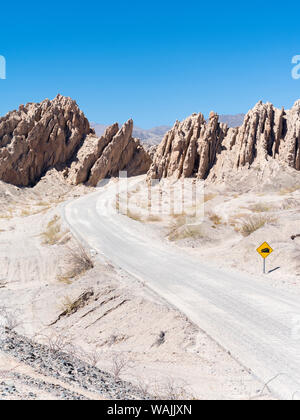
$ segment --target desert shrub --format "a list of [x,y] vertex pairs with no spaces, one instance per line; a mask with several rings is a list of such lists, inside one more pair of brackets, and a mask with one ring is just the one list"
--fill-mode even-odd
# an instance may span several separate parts
[[133,368],[133,364],[132,360],[130,360],[126,354],[118,353],[116,353],[112,355],[111,364],[111,372],[116,380],[120,380],[120,377],[122,373],[124,373]]
[[280,208],[283,210],[290,210],[300,206],[300,203],[298,201],[291,199],[287,199],[283,201]]
[[40,201],[35,204],[38,206],[48,206],[49,204],[49,203],[42,201]]
[[30,211],[27,209],[22,209],[21,213],[20,214],[21,217],[26,217],[31,215]]
[[7,210],[6,208],[6,213],[4,214],[0,214],[0,219],[11,219],[13,216],[13,210],[12,208],[8,208]]
[[272,223],[276,220],[273,218],[261,216],[259,217],[255,217],[251,216],[247,219],[244,219],[241,224],[239,231],[243,236],[247,236],[251,235],[251,234],[264,226],[268,223]]
[[213,193],[212,193],[208,193],[204,195],[204,202],[205,202],[209,201],[213,199],[218,195]]
[[165,380],[155,384],[153,391],[155,399],[164,400],[181,400],[194,399],[193,394],[188,384],[181,380],[176,380],[173,378],[166,378]]
[[205,237],[202,231],[202,227],[199,225],[184,225],[178,228],[176,227],[172,229],[169,233],[168,238],[171,241],[176,241],[184,239],[192,238],[196,239]]
[[65,270],[65,274],[58,276],[58,280],[64,283],[69,284],[73,278],[77,277],[83,274],[87,271],[93,268],[94,266],[92,259],[90,255],[84,248],[81,244],[78,244],[73,248],[68,247],[66,256],[64,260]]
[[14,312],[9,312],[6,307],[2,306],[0,308],[0,329],[2,328],[10,331],[14,331],[16,328],[22,324],[22,322],[16,311]]
[[73,349],[73,345],[72,344],[71,339],[67,334],[54,332],[47,336],[40,334],[38,336],[42,337],[42,338],[46,345],[48,349],[49,355],[50,353],[52,357],[56,358],[59,354],[64,353],[70,353],[70,355]]
[[151,214],[147,217],[147,221],[152,222],[158,222],[162,220],[160,216],[152,214]]
[[68,296],[65,296],[60,306],[60,309],[64,315],[69,315],[76,312],[79,309],[80,303],[77,298],[75,301]]
[[134,212],[129,209],[127,211],[127,217],[128,217],[136,221],[142,221],[142,218],[140,214]]
[[72,284],[72,280],[71,279],[68,275],[58,275],[57,278],[58,281],[64,284],[68,285]]
[[83,355],[84,358],[91,366],[96,367],[99,362],[104,358],[103,355],[103,353],[95,350],[96,351],[86,352]]
[[41,235],[43,242],[44,245],[52,245],[56,244],[63,238],[66,233],[61,231],[61,225],[59,216],[55,215],[52,220],[48,223],[46,229]]
[[210,220],[216,225],[218,225],[222,223],[222,218],[216,214],[214,213],[212,213],[209,217]]
[[257,213],[264,212],[268,212],[275,208],[271,204],[265,203],[258,203],[251,206],[250,205],[250,210]]
[[284,195],[292,193],[300,189],[300,185],[297,185],[293,187],[288,187],[284,188],[279,191],[280,195]]

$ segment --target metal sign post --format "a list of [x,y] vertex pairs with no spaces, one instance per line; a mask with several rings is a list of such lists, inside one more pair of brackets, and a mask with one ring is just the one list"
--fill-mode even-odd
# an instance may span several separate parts
[[263,272],[265,275],[266,271],[266,259],[273,251],[273,250],[269,245],[267,242],[264,242],[257,250],[258,253],[262,256],[263,260]]

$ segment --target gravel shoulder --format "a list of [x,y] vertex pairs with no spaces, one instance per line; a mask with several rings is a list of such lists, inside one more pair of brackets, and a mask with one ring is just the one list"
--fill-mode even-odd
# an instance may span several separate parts
[[52,399],[67,400],[110,399],[145,399],[145,395],[130,383],[118,380],[108,373],[100,370],[72,355],[61,351],[56,351],[46,346],[35,343],[25,337],[10,331],[5,331],[1,333],[0,372],[0,399]]

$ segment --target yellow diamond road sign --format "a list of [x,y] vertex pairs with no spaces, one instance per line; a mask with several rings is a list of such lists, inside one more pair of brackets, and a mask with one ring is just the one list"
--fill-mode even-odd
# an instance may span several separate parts
[[267,258],[273,251],[273,250],[267,242],[264,242],[257,250],[257,251],[263,258]]

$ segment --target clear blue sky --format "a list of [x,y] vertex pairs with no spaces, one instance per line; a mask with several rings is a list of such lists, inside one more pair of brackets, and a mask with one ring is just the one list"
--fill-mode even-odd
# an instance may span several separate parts
[[220,113],[234,113],[245,112],[260,99],[289,107],[300,95],[300,80],[293,80],[291,76],[291,58],[300,52],[300,2],[292,1],[280,4],[273,1],[230,2],[170,1],[153,1],[146,3],[134,1],[79,2],[59,1],[47,2],[1,2],[0,53],[7,59],[7,80],[0,80],[0,116],[21,104],[55,97],[58,92],[74,98],[90,120],[106,124],[116,121],[123,122],[132,116],[136,125],[146,128],[157,125],[170,124],[195,112],[203,112],[206,116],[212,109]]

